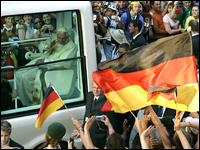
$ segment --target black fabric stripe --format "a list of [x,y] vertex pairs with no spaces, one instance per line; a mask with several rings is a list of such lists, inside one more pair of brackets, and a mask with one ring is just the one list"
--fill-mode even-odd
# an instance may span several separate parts
[[50,92],[51,94],[54,90],[52,87],[48,87],[45,93],[44,100],[50,95]]
[[97,69],[100,70],[105,70],[103,69],[109,68],[115,71],[116,72],[125,73],[138,71],[150,68],[155,66],[161,63],[174,59],[185,57],[192,56],[192,41],[190,33],[186,32],[181,34],[160,39],[154,42],[149,44],[132,50],[126,53],[119,57],[119,58],[108,61],[103,62],[98,65]]
[[157,92],[167,93],[171,93],[177,91],[177,87],[171,87],[173,88],[167,87],[153,86],[149,86],[149,89],[148,94],[154,94],[152,93],[159,91]]

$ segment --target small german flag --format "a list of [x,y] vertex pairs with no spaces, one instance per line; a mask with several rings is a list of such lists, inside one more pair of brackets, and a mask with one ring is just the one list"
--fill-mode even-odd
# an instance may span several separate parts
[[46,91],[43,102],[42,103],[41,107],[39,111],[35,126],[36,128],[40,130],[41,127],[46,119],[54,112],[63,106],[64,104],[62,100],[55,90],[51,83],[50,82],[49,86]]
[[93,80],[102,90],[107,98],[108,99],[102,109],[102,111],[107,111],[112,110],[119,113],[123,113],[140,109],[150,105],[159,105],[181,111],[188,111],[190,112],[199,111],[199,87],[197,77],[195,58],[192,53],[192,41],[190,33],[186,32],[181,34],[160,39],[150,44],[132,50],[124,54],[116,59],[100,63],[98,66],[99,71],[93,72]]

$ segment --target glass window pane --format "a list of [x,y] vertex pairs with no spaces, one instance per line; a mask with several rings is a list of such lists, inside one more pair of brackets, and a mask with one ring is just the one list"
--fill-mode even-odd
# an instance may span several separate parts
[[[84,99],[82,72],[82,65],[81,48],[79,39],[80,33],[78,21],[79,11],[68,11],[64,12],[56,12],[52,13],[46,12],[38,14],[23,14],[19,16],[8,16],[0,18],[2,22],[1,37],[1,80],[5,84],[1,93],[2,97],[2,104],[3,104],[1,113],[2,115],[39,109],[44,97],[45,92],[50,82],[51,82],[65,104],[83,101]],[[15,89],[18,89],[18,97],[15,96],[16,92]],[[13,70],[7,70],[4,68],[10,68]],[[67,34],[63,34],[66,30]]]

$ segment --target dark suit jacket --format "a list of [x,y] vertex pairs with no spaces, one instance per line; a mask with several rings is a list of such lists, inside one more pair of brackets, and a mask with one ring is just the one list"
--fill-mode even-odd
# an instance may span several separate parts
[[132,49],[145,45],[147,45],[146,41],[142,34],[140,34],[134,39],[136,40],[132,40],[131,43],[131,49]]
[[193,51],[193,53],[198,60],[199,63],[199,35],[196,35],[192,37]]
[[14,141],[10,138],[10,141],[9,146],[12,147],[17,147],[21,149],[24,149],[24,147],[16,142]]
[[[164,113],[163,117],[166,116],[170,116],[175,117],[176,115],[176,110],[168,108],[167,107]],[[152,105],[152,107],[156,114],[157,114],[158,109],[158,105]],[[189,112],[185,112],[183,116],[184,119],[186,117],[189,116]]]
[[[107,116],[109,119],[114,129],[116,130],[117,126],[117,121],[115,113],[111,111],[101,112],[101,108],[102,108],[106,101],[106,98],[103,93],[100,96],[98,100],[98,104],[96,105],[94,109],[92,109],[92,105],[94,97],[93,92],[89,92],[87,96],[86,103],[86,110],[84,118],[84,122],[83,127],[84,127],[86,121],[86,117],[96,116],[103,115],[103,114]],[[101,149],[103,149],[106,143],[106,139],[108,135],[108,129],[106,125],[103,122],[95,120],[90,130],[90,134],[92,141],[94,145],[95,146]]]

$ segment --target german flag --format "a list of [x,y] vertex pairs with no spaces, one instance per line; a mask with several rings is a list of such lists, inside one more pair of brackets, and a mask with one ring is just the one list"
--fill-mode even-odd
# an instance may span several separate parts
[[64,104],[63,102],[57,93],[54,88],[51,84],[50,82],[49,88],[48,86],[46,93],[45,94],[44,101],[43,101],[40,109],[39,112],[36,122],[35,127],[40,130],[41,127],[44,122],[47,118],[48,117],[54,112],[63,106]]
[[98,71],[93,72],[93,80],[102,90],[107,98],[108,99],[102,109],[102,111],[107,111],[112,110],[119,113],[123,113],[140,109],[150,105],[159,105],[181,111],[188,111],[190,112],[199,111],[199,88],[196,69],[195,58],[192,53],[192,41],[190,33],[186,32],[181,34],[160,39],[150,44],[132,50],[124,54],[116,59],[100,63],[98,66]]

